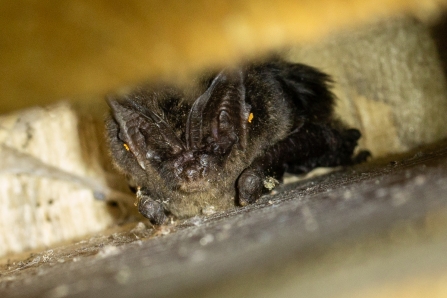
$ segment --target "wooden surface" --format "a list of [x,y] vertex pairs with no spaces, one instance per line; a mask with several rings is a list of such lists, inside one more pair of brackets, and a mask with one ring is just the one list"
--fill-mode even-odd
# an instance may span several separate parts
[[[369,149],[374,157],[407,151],[419,145],[435,142],[447,137],[447,117],[447,81],[438,52],[443,53],[447,51],[447,47],[437,47],[433,39],[433,33],[427,25],[418,21],[411,17],[398,17],[384,21],[360,26],[353,30],[346,30],[322,39],[317,42],[292,48],[286,56],[291,60],[314,66],[331,75],[335,83],[333,89],[337,99],[335,110],[337,115],[348,125],[359,129],[363,133],[359,143],[361,147]],[[444,24],[444,34],[447,29]],[[447,39],[445,33],[443,39]]]
[[[257,204],[204,218],[197,218],[153,230],[148,223],[132,223],[88,237],[77,242],[3,260],[0,269],[0,297],[63,297],[68,296],[91,297],[204,296],[225,297],[262,296],[349,297],[445,297],[447,272],[445,253],[447,245],[447,179],[447,142],[437,148],[415,151],[405,157],[395,157],[399,162],[379,161],[284,187],[280,194],[265,197]],[[410,12],[419,16],[438,12],[445,0],[290,1],[229,1],[211,5],[201,1],[181,4],[177,1],[143,1],[131,0],[124,5],[116,1],[81,1],[66,3],[55,1],[0,1],[0,68],[1,112],[69,97],[100,103],[103,93],[144,80],[179,80],[205,67],[230,63],[293,44],[330,36],[336,31],[397,13]],[[93,105],[89,113],[104,115],[104,105]],[[14,233],[13,237],[21,237],[25,243],[30,235]],[[414,113],[419,107],[408,109],[404,107],[402,113]],[[409,122],[402,127],[411,134]],[[87,137],[80,143],[92,145]],[[19,136],[26,140],[25,130]],[[57,148],[49,141],[49,149]],[[50,153],[46,150],[38,156]]]
[[[105,147],[103,119],[88,117],[65,102],[42,108],[32,108],[0,117],[0,204],[1,208],[0,225],[0,257],[33,249],[51,246],[64,241],[104,230],[116,222],[119,211],[107,205],[104,201],[118,194],[124,197],[125,193],[120,191],[120,185],[127,190],[127,182],[120,176],[113,183],[107,179],[117,176],[112,172],[106,170],[111,168],[111,162],[108,158]],[[129,200],[131,205],[135,196],[128,193]]]
[[[103,198],[110,197],[110,193],[127,190],[125,178],[111,175],[111,161],[107,159],[107,149],[103,137],[103,120],[108,108],[101,97],[89,102],[77,103],[76,108],[63,104],[20,111],[0,118],[0,181],[2,193],[0,200],[5,215],[0,218],[0,240],[5,244],[0,247],[0,255],[48,246],[93,231],[99,231],[112,224],[113,219],[107,212],[110,208],[95,200],[94,196]],[[341,32],[314,44],[288,51],[292,61],[309,63],[331,74],[336,82],[337,113],[349,126],[361,129],[360,147],[369,149],[374,157],[407,150],[419,144],[429,143],[446,137],[447,92],[445,77],[427,26],[409,17],[400,17],[364,26],[359,26],[356,30]],[[135,211],[133,204],[134,197],[128,194],[127,204]],[[61,212],[65,215],[64,220],[60,216]],[[79,221],[81,215],[85,220]]]
[[117,231],[95,236],[73,244],[36,253],[21,260],[10,260],[0,268],[0,297],[248,297],[289,297],[294,296],[319,297],[446,297],[447,259],[445,255],[447,244],[447,141],[433,147],[417,150],[408,154],[361,165],[285,186],[278,194],[263,197],[257,204],[205,217],[198,217],[154,230],[147,227],[147,223],[130,224]]

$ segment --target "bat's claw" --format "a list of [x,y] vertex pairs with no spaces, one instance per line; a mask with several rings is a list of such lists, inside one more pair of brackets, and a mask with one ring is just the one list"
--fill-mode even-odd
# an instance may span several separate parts
[[241,175],[238,180],[238,187],[239,203],[242,207],[253,203],[261,196],[263,187],[263,174],[257,174],[256,171],[250,170],[249,169],[244,171]]
[[150,197],[144,195],[140,197],[138,204],[138,208],[140,213],[144,216],[149,219],[152,224],[157,225],[163,225],[166,221],[167,223],[168,218],[165,213],[162,204],[151,199]]

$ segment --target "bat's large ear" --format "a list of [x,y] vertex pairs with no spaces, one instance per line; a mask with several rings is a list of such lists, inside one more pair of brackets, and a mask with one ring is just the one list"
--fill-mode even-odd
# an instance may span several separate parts
[[163,156],[167,154],[176,154],[184,149],[183,145],[171,128],[163,119],[153,112],[131,100],[121,102],[108,97],[107,102],[111,108],[113,117],[119,127],[119,132],[118,137],[123,143],[123,147],[134,155],[141,168],[145,169],[145,163],[147,160],[158,161],[162,160]]
[[215,154],[225,154],[229,152],[233,145],[237,144],[244,149],[246,145],[247,123],[250,111],[250,107],[245,101],[245,89],[242,71],[226,72],[223,71],[215,77],[208,89],[195,101],[188,116],[186,128],[186,137],[188,149],[199,149],[209,145]]

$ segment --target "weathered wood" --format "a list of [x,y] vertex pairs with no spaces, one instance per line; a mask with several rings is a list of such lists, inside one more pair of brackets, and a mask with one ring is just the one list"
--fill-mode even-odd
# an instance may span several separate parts
[[45,108],[35,108],[0,117],[0,200],[1,212],[0,221],[0,256],[10,253],[54,245],[56,243],[103,230],[113,224],[116,220],[111,209],[104,201],[115,193],[107,184],[107,173],[101,163],[107,156],[106,151],[100,149],[102,135],[98,134],[98,125],[86,118],[82,119],[80,115],[65,102]]
[[4,297],[99,297],[178,297],[289,297],[294,296],[317,297],[386,297],[412,294],[416,297],[437,296],[442,297],[446,295],[447,260],[444,255],[447,242],[447,141],[436,147],[412,152],[406,156],[358,166],[287,186],[278,194],[264,197],[257,204],[205,217],[198,217],[156,230],[148,229],[141,223],[136,226],[126,227],[127,232],[100,235],[74,244],[35,254],[21,262],[11,260],[0,272],[0,294]]
[[334,78],[334,91],[338,98],[336,109],[340,119],[361,130],[362,134],[360,145],[370,150],[375,157],[384,156],[388,154],[408,151],[416,146],[431,143],[447,137],[447,86],[447,82],[434,41],[427,26],[411,17],[407,16],[360,26],[353,30],[348,30],[334,34],[316,43],[294,48],[287,55],[293,60],[309,64],[324,70]]
[[[111,181],[115,176],[107,174],[112,169],[102,137],[102,119],[106,109],[105,104],[95,100],[90,106],[81,104],[75,111],[67,106],[61,105],[46,109],[38,108],[1,118],[2,127],[0,131],[2,156],[1,178],[4,182],[2,201],[5,215],[0,225],[5,245],[0,248],[0,256],[10,252],[18,252],[69,239],[95,231],[99,231],[112,223],[111,215],[95,213],[97,209],[105,209],[104,204],[91,200],[95,195],[99,198],[114,196],[126,190],[125,181],[121,176]],[[336,92],[339,98],[338,111],[342,119],[351,126],[361,128],[363,135],[360,145],[372,151],[375,157],[408,149],[418,144],[434,141],[446,135],[447,94],[445,77],[442,72],[433,43],[424,25],[406,17],[379,23],[352,31],[338,34],[320,44],[302,48],[293,52],[296,60],[310,63],[330,72],[336,79]],[[94,222],[84,221],[86,227],[77,223],[80,216],[95,218]],[[64,198],[65,206],[54,206],[53,196]],[[77,195],[78,191],[86,194],[87,198]],[[127,212],[136,212],[131,205]],[[111,190],[109,184],[120,191]],[[128,196],[127,205],[133,199]],[[27,219],[21,224],[22,217]],[[60,227],[53,231],[55,225]]]

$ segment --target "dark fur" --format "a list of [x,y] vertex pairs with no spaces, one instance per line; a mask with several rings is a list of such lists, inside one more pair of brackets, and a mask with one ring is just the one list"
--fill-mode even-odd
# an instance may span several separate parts
[[[349,165],[364,160],[368,155],[365,151],[356,157],[351,157],[361,133],[354,129],[346,129],[332,117],[334,95],[329,91],[330,77],[311,67],[279,61],[247,65],[238,69],[225,70],[188,90],[182,90],[172,87],[142,88],[120,99],[108,99],[113,114],[107,122],[108,138],[115,163],[136,185],[140,212],[156,224],[165,223],[167,212],[179,218],[192,216],[200,213],[204,208],[212,206],[217,210],[228,209],[236,204],[245,205],[255,202],[264,190],[263,182],[268,175],[280,180],[285,171],[302,173],[319,166]],[[251,112],[253,119],[248,121]]]

